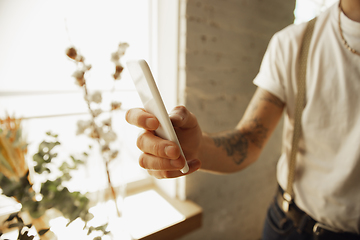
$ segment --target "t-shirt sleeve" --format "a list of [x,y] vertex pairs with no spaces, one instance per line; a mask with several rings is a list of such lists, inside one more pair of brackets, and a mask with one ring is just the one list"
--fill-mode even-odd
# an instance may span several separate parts
[[280,43],[279,34],[275,34],[270,41],[262,61],[259,72],[253,81],[254,84],[259,87],[268,91],[278,97],[281,101],[285,102],[284,77],[284,69],[282,52],[280,47]]

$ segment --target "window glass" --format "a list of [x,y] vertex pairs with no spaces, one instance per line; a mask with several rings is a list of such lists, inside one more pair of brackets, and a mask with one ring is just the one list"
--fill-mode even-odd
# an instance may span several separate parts
[[[0,117],[4,118],[7,114],[11,116],[22,117],[24,133],[29,144],[28,159],[37,151],[38,144],[46,137],[45,132],[50,131],[59,135],[61,146],[55,150],[60,153],[58,160],[68,159],[69,154],[80,154],[85,151],[91,151],[87,166],[75,175],[71,186],[86,191],[95,191],[107,186],[107,180],[103,162],[95,141],[83,135],[77,136],[76,121],[90,119],[82,88],[76,85],[72,75],[76,67],[75,63],[69,60],[65,54],[66,47],[73,46],[85,57],[85,61],[93,66],[86,77],[89,91],[101,90],[102,96],[101,109],[106,111],[100,116],[104,118],[113,117],[113,127],[118,137],[114,145],[121,152],[110,165],[112,181],[117,185],[124,181],[132,181],[148,177],[147,173],[138,166],[137,159],[140,153],[135,143],[139,130],[125,122],[124,116],[126,109],[142,105],[127,71],[123,71],[121,80],[114,82],[112,75],[115,69],[114,63],[110,61],[111,53],[116,51],[119,42],[127,42],[130,46],[122,60],[124,66],[127,59],[143,58],[148,60],[150,56],[151,23],[150,0],[108,0],[104,1],[76,0],[49,1],[44,0],[14,0],[0,2]],[[109,113],[111,101],[122,101],[122,110]],[[93,145],[92,150],[88,149],[88,145]]]

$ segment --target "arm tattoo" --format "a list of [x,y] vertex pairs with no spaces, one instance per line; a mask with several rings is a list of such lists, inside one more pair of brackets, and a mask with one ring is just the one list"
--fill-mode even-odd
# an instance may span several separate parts
[[266,140],[268,129],[263,126],[260,122],[259,119],[255,118],[256,119],[252,119],[251,122],[250,128],[245,134],[253,144],[255,144],[258,148],[262,148],[263,145],[265,140]]
[[229,132],[221,136],[214,136],[213,139],[214,142],[217,147],[223,147],[226,151],[228,156],[232,156],[235,163],[239,165],[246,159],[248,155],[248,151],[249,141],[253,143],[253,144],[261,149],[267,136],[268,129],[263,126],[257,118],[251,120],[249,129],[246,131],[235,131]]
[[247,156],[248,146],[248,139],[246,138],[244,134],[239,131],[235,132],[230,132],[223,136],[213,137],[214,142],[217,147],[223,147],[226,151],[228,156],[232,156],[233,157],[233,161],[238,165],[239,165],[245,160]]

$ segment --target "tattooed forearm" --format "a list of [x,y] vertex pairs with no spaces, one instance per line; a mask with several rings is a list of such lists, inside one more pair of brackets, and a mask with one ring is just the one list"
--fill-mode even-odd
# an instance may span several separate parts
[[232,156],[235,163],[239,165],[245,160],[247,156],[248,146],[248,139],[239,131],[235,131],[237,132],[231,132],[226,134],[222,136],[213,137],[214,142],[217,147],[223,147],[226,151],[228,156]]
[[268,129],[263,126],[259,120],[255,118],[248,123],[248,127],[246,131],[241,131],[237,130],[223,134],[220,136],[212,136],[214,142],[217,147],[223,147],[226,151],[228,156],[232,157],[234,162],[239,165],[247,158],[248,154],[248,150],[249,142],[253,143],[253,144],[259,148],[263,148],[262,147],[267,137]]
[[250,126],[246,133],[245,134],[253,144],[255,144],[258,148],[262,148],[265,141],[267,137],[268,131],[268,129],[263,126],[259,120],[259,119],[256,118],[251,121]]

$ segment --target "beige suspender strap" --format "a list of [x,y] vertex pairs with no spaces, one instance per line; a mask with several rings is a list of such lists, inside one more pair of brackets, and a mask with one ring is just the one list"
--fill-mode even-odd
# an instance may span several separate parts
[[285,209],[288,209],[289,205],[292,201],[294,197],[293,186],[294,179],[295,175],[296,157],[298,150],[298,145],[301,134],[301,124],[302,112],[305,105],[306,87],[306,73],[307,65],[308,51],[316,19],[315,18],[308,22],[303,39],[302,44],[300,51],[300,55],[299,68],[297,74],[297,87],[298,91],[296,99],[295,111],[294,120],[294,129],[293,136],[291,153],[290,157],[289,168],[288,182],[287,187],[284,193],[284,198],[287,202],[288,206],[285,206]]

